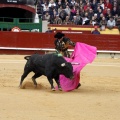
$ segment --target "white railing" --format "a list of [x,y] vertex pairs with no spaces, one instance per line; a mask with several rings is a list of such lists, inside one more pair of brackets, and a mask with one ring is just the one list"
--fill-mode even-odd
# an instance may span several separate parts
[[[45,51],[45,53],[48,52],[54,52],[55,50],[56,49],[48,48],[28,48],[14,47],[0,47],[1,50],[26,50],[31,51],[35,50],[40,51]],[[97,53],[111,53],[109,54],[113,53],[120,54],[120,51],[116,51],[102,50],[97,50]],[[73,49],[68,49],[69,52],[73,52]]]

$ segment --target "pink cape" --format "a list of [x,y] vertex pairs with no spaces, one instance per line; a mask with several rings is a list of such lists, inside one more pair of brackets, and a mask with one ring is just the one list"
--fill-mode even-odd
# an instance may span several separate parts
[[96,56],[97,48],[93,46],[88,45],[83,43],[77,42],[75,48],[74,47],[74,52],[72,53],[71,58],[66,58],[65,56],[65,58],[68,62],[75,63],[79,63],[79,65],[73,65],[74,79],[70,80],[70,79],[65,77],[64,75],[60,75],[60,83],[62,90],[68,92],[66,91],[70,91],[76,89],[76,88],[78,85],[80,81],[80,72],[85,65],[89,63],[93,63],[92,62],[95,58]]

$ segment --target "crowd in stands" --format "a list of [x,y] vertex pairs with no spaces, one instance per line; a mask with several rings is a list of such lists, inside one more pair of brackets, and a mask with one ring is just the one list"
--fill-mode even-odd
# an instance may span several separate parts
[[114,28],[116,26],[120,26],[120,0],[38,0],[37,6],[38,8],[37,12],[42,19],[50,22],[50,24],[60,24],[66,25],[70,24],[79,25],[95,25],[99,26],[101,30],[104,30],[105,27],[107,27],[110,29]]

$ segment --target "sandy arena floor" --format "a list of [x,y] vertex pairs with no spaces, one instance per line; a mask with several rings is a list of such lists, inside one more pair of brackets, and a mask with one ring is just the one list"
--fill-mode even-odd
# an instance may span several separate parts
[[56,91],[55,92],[51,91],[50,86],[45,76],[41,76],[43,77],[37,79],[38,84],[38,88],[35,89],[31,79],[33,73],[29,74],[27,78],[24,81],[23,85],[25,89],[21,89],[18,87],[23,70],[26,60],[23,59],[24,55],[0,55],[0,120],[119,120],[120,118],[120,59],[96,58],[94,62],[90,64],[83,68],[81,72],[81,82],[82,86],[78,89],[70,92]]

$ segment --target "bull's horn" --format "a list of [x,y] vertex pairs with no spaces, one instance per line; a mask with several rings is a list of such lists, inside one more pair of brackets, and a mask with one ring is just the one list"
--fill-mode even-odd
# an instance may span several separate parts
[[80,63],[74,62],[70,63],[73,65],[80,65]]
[[64,67],[65,65],[65,63],[62,63],[61,66]]

